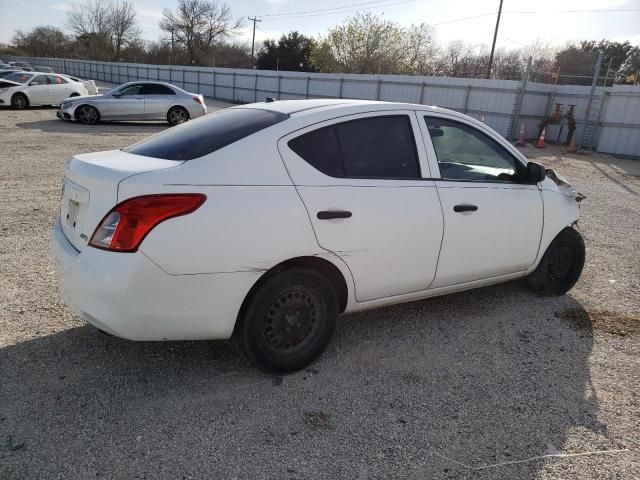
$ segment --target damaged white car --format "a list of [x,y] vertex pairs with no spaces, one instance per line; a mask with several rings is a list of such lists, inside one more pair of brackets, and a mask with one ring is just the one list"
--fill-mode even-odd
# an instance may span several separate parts
[[263,370],[285,372],[300,369],[318,357],[330,341],[339,315],[524,278],[539,294],[560,295],[572,288],[581,274],[585,258],[584,242],[575,227],[583,197],[558,175],[531,161],[488,126],[460,113],[428,106],[342,99],[281,101],[233,107],[166,131],[123,150],[77,155],[66,163],[60,219],[55,224],[52,241],[63,298],[76,314],[107,333],[134,340],[226,339],[239,334],[248,359]]

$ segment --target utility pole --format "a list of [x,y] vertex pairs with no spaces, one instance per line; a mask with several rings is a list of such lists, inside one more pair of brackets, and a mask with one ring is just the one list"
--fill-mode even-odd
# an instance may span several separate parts
[[503,0],[500,0],[499,8],[496,23],[493,40],[489,61],[487,72],[487,79],[489,79],[491,74],[492,65],[493,61],[495,48],[497,37],[501,15],[502,10]]
[[251,68],[255,67],[254,66],[254,61],[255,41],[255,36],[256,22],[260,22],[263,21],[256,18],[258,17],[248,17],[247,16],[248,20],[253,21],[253,31],[252,42],[251,63]]

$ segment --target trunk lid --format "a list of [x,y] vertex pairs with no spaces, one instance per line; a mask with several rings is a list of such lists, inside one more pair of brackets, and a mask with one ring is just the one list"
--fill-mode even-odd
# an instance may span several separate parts
[[83,251],[99,223],[104,217],[118,202],[118,184],[125,179],[138,174],[177,166],[184,162],[140,156],[116,150],[103,152],[77,155],[68,160],[65,166],[65,173],[63,181],[60,217],[62,228],[67,238],[78,251]]

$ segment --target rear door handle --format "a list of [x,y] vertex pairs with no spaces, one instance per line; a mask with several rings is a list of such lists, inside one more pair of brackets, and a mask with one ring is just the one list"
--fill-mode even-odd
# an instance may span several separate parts
[[321,211],[317,213],[317,219],[323,220],[349,218],[353,215],[350,211],[344,211]]
[[463,204],[461,205],[455,205],[453,208],[455,212],[470,212],[477,211],[478,207],[475,205],[469,205]]

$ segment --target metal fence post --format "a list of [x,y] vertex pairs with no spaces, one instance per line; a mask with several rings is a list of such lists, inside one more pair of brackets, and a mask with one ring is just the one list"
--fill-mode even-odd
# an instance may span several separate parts
[[424,100],[425,86],[426,86],[424,81],[421,86],[420,94],[420,98],[419,102],[420,104],[424,104]]
[[200,70],[197,70],[197,93],[200,94]]
[[216,72],[217,71],[213,70],[213,92],[212,92],[214,100],[216,97]]
[[380,97],[381,81],[378,77],[376,84],[376,88],[375,99],[378,100],[380,99]]
[[344,79],[341,76],[339,84],[339,98],[342,98],[343,84]]
[[309,97],[309,91],[310,77],[308,76],[306,77],[305,94],[305,98],[308,99]]
[[472,87],[471,85],[468,85],[466,91],[463,108],[463,113],[467,113],[469,97],[470,97],[470,94]]
[[584,138],[586,129],[589,122],[589,117],[596,87],[599,76],[601,65],[603,58],[603,52],[600,50],[594,71],[594,77],[593,75],[592,83],[585,113],[584,125],[583,130],[578,143],[577,144],[577,150],[580,151]]
[[278,75],[277,80],[277,92],[276,99],[279,100],[280,100],[280,95],[281,81],[281,77],[282,76]]
[[527,66],[517,101],[516,109],[515,109],[513,121],[509,135],[510,135],[509,140],[515,139],[515,133],[520,116],[520,112],[522,105],[524,96],[526,93],[526,89],[529,76],[532,65],[532,58],[531,55],[528,59]]
[[254,103],[257,102],[257,87],[258,79],[258,75],[257,72],[254,76]]
[[235,71],[233,72],[232,73],[232,101],[236,102],[235,101],[235,97],[236,81],[236,75]]

